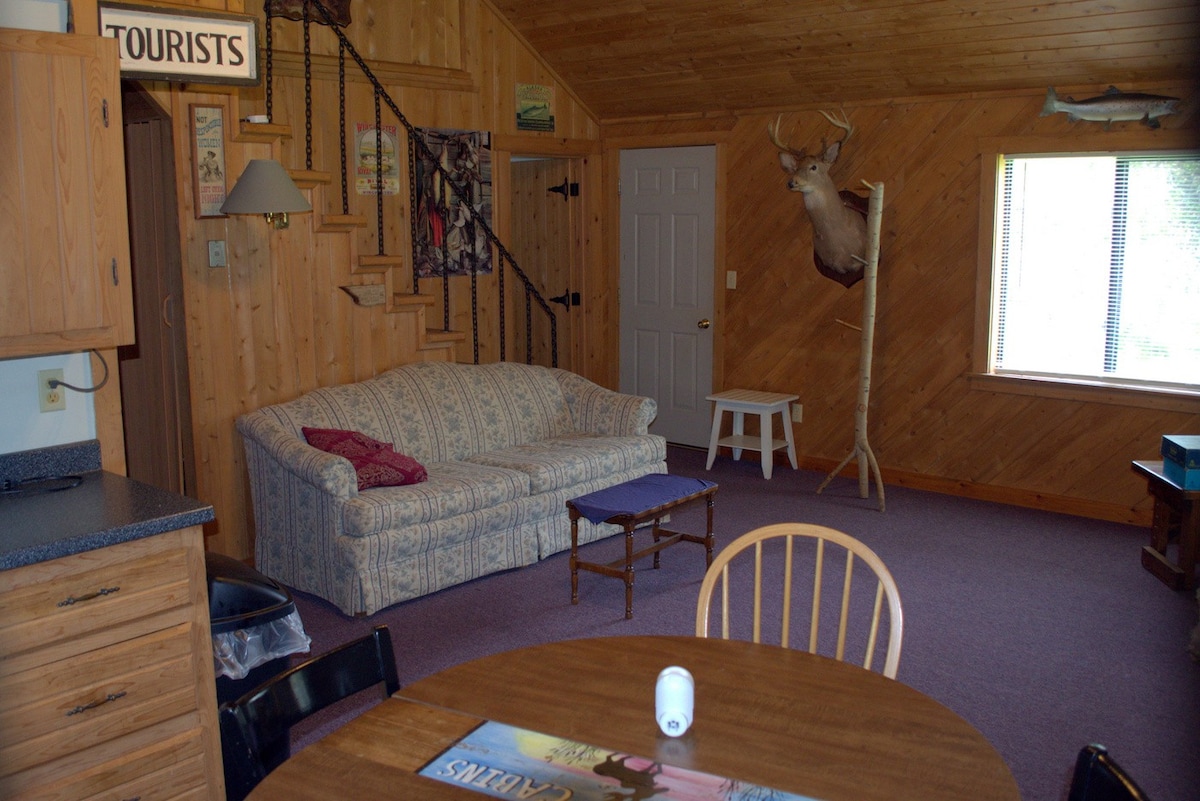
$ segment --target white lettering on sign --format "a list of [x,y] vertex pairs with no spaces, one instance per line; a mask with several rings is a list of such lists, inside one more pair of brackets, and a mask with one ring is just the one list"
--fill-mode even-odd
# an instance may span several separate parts
[[574,795],[569,788],[547,782],[538,783],[530,778],[498,769],[460,759],[453,759],[441,768],[441,775],[463,784],[470,785],[503,797],[512,796],[519,799],[544,799],[558,801],[566,801]]
[[256,22],[255,18],[226,15],[214,16],[195,14],[164,13],[152,9],[123,5],[100,4],[100,33],[119,42],[122,75],[173,80],[206,80],[223,83],[257,83],[257,57]]

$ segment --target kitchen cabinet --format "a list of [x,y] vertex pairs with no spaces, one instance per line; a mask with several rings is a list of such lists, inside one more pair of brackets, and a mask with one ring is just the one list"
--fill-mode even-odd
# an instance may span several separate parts
[[0,358],[110,348],[134,342],[134,333],[117,42],[113,39],[0,28]]
[[201,526],[194,525],[0,571],[0,748],[0,797],[7,799],[44,798],[67,799],[113,798],[221,800],[224,796]]

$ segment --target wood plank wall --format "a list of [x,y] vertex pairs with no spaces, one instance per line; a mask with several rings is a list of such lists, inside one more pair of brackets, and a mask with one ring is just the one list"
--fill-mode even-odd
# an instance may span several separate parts
[[[1161,434],[1200,431],[1200,403],[1193,399],[1140,405],[1109,393],[1013,394],[997,384],[973,380],[977,266],[980,248],[981,151],[999,142],[1034,136],[1046,147],[1096,142],[1129,149],[1200,144],[1200,116],[1194,103],[1181,115],[1164,119],[1160,133],[1135,123],[1117,124],[1107,133],[1101,125],[1040,116],[1043,93],[918,100],[844,106],[857,131],[831,172],[840,186],[866,194],[861,179],[886,184],[868,437],[886,481],[1115,520],[1148,522],[1150,507],[1144,482],[1130,471],[1130,460],[1156,458]],[[776,115],[764,113],[712,120],[647,120],[603,125],[606,159],[623,147],[658,140],[694,144],[709,140],[725,150],[725,214],[723,269],[737,270],[737,290],[725,291],[723,272],[716,279],[724,298],[717,336],[725,367],[715,379],[717,389],[738,387],[800,394],[805,419],[793,429],[805,466],[830,471],[853,449],[860,334],[837,321],[861,324],[863,284],[848,289],[819,275],[812,263],[810,229],[800,196],[789,192],[765,127]],[[814,149],[823,136],[839,136],[812,108],[784,113],[784,128],[793,128],[792,143]],[[1194,85],[1138,86],[1138,90],[1195,98]],[[1064,95],[1088,96],[1088,88],[1062,87]],[[854,462],[844,474],[858,476]]]
[[[586,308],[573,335],[577,371],[611,387],[617,383],[617,201],[613,170],[620,147],[718,144],[718,302],[715,371],[717,386],[799,392],[805,410],[796,441],[805,466],[830,470],[852,446],[859,336],[836,321],[859,322],[862,286],[846,289],[816,274],[801,199],[789,193],[764,130],[777,109],[726,117],[646,119],[600,125],[483,0],[430,0],[423,15],[406,16],[409,4],[353,0],[351,34],[370,57],[389,60],[388,88],[414,125],[493,130],[498,182],[508,181],[511,153],[571,158],[582,184],[581,206],[574,208],[581,255],[570,285],[581,290]],[[1093,125],[1039,117],[1042,95],[1001,93],[982,97],[908,99],[845,107],[859,131],[833,172],[843,186],[855,187],[861,179],[885,182],[886,192],[870,439],[887,481],[1119,520],[1148,521],[1146,489],[1129,470],[1129,459],[1154,457],[1161,433],[1200,430],[1200,408],[1191,402],[1150,409],[1090,396],[1066,398],[1011,394],[971,380],[980,210],[980,141],[1037,134],[1058,141],[1103,134]],[[424,350],[424,324],[417,319],[354,306],[337,286],[379,279],[352,271],[359,255],[376,253],[374,228],[333,235],[311,230],[322,209],[341,206],[337,187],[310,189],[319,213],[299,216],[287,232],[268,232],[260,219],[194,219],[192,207],[192,158],[186,122],[190,103],[225,105],[228,120],[263,111],[262,92],[213,87],[152,85],[150,89],[174,117],[199,496],[217,508],[207,547],[242,558],[251,556],[253,529],[241,444],[232,421],[244,411],[291,398],[316,386],[363,378],[396,364],[421,359],[471,360],[466,344]],[[267,143],[228,141],[226,155],[230,184],[250,157],[277,157],[294,170],[305,168],[301,81],[293,66],[275,85],[276,120],[291,123],[291,136]],[[518,81],[554,85],[558,128],[553,135],[516,132],[513,86]],[[336,173],[336,84],[321,73],[315,87],[314,169]],[[812,145],[828,132],[823,121],[800,101],[785,117],[795,141]],[[385,250],[404,255],[407,189],[389,205]],[[369,92],[356,83],[348,105],[348,123],[374,120]],[[207,242],[226,239],[232,263],[228,269],[207,268]],[[1200,132],[1194,105],[1185,103],[1186,114],[1164,121],[1165,131]],[[496,221],[502,239],[510,228],[505,189],[497,190]],[[180,5],[242,12],[242,0],[198,0]],[[1195,97],[1194,85],[1137,86],[1138,90]],[[1124,124],[1122,138],[1153,147],[1155,133]],[[278,22],[277,40],[296,48],[294,23]],[[725,291],[723,270],[738,270],[738,289]],[[318,54],[334,53],[326,37],[315,32]],[[353,213],[374,214],[352,194]],[[1086,96],[1095,87],[1059,87]]]
[[[241,440],[233,425],[238,414],[295,397],[315,387],[363,379],[400,364],[433,359],[472,361],[471,342],[430,337],[425,328],[442,326],[441,299],[420,313],[389,314],[381,307],[357,307],[340,285],[383,282],[382,273],[360,270],[360,257],[378,254],[374,196],[358,196],[351,180],[349,214],[366,216],[369,225],[347,232],[317,232],[326,215],[341,215],[336,44],[328,30],[313,26],[313,172],[329,172],[332,184],[297,180],[314,204],[314,214],[294,215],[287,231],[269,231],[261,217],[194,218],[192,159],[187,120],[192,103],[223,106],[227,125],[226,161],[229,188],[250,158],[276,158],[293,171],[306,171],[301,25],[278,19],[272,28],[277,51],[292,51],[277,60],[273,96],[273,122],[290,126],[284,136],[266,142],[240,140],[238,119],[265,112],[265,90],[153,84],[150,91],[173,117],[184,269],[184,288],[199,497],[215,506],[216,521],[206,528],[208,549],[245,559],[253,554],[253,519]],[[348,34],[362,54],[372,61],[388,92],[414,126],[492,131],[499,175],[505,175],[510,152],[581,158],[598,151],[598,124],[485,3],[474,0],[433,0],[420,4],[354,1]],[[399,292],[411,291],[407,171],[401,167],[401,193],[385,198],[384,253],[399,257],[392,283]],[[544,134],[515,130],[515,86],[517,82],[553,85],[555,92],[556,131]],[[355,122],[375,124],[373,93],[348,63],[347,126],[352,149]],[[470,332],[466,278],[453,281],[452,328]],[[229,268],[207,267],[207,241],[226,240]],[[243,13],[241,0],[204,0],[179,4]],[[495,303],[481,310],[481,329],[494,331]],[[494,361],[497,347],[484,340],[480,361]],[[497,230],[503,239],[507,229],[506,209],[497,209]],[[421,283],[421,292],[440,295],[440,287]],[[486,297],[491,282],[485,279],[479,290]],[[396,124],[384,108],[383,125]]]

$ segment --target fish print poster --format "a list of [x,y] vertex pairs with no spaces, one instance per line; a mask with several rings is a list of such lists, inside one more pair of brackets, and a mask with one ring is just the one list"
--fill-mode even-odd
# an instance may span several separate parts
[[657,799],[672,801],[817,801],[808,797],[665,764],[503,724],[489,721],[469,733],[418,771],[419,775],[463,787],[490,797],[539,801],[602,801]]

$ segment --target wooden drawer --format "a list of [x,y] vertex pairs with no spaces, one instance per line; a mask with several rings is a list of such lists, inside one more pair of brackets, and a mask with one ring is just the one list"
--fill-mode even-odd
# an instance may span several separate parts
[[8,677],[0,707],[0,729],[5,735],[0,747],[0,775],[8,775],[196,710],[196,674],[189,626],[183,625]]
[[78,768],[78,757],[64,759],[0,781],[0,797],[13,801],[81,801],[85,799],[112,801],[139,798],[143,801],[155,801],[188,797],[192,794],[208,795],[205,764],[205,738],[201,728],[191,728],[179,733],[165,732],[141,747],[131,747],[116,757],[109,753],[96,764],[83,769]]
[[223,793],[201,528],[193,526],[0,573],[0,799],[153,799],[221,801]]
[[157,536],[0,573],[0,678],[187,620],[191,615],[187,548],[182,544],[164,549]]

